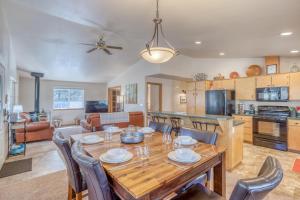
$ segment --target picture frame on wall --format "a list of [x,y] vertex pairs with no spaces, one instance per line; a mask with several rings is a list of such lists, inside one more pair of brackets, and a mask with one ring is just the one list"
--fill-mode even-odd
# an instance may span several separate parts
[[186,104],[187,103],[187,99],[185,95],[181,95],[183,96],[180,96],[180,104]]
[[271,65],[267,65],[266,68],[266,74],[268,75],[273,74],[277,74],[278,72],[278,68],[277,64],[273,64]]

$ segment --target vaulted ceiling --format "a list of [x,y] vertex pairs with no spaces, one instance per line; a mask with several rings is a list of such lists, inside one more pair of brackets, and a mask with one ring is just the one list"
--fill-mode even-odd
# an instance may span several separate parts
[[[18,67],[25,71],[44,72],[47,79],[76,81],[107,82],[139,60],[139,51],[144,48],[145,42],[149,40],[153,32],[153,25],[152,20],[155,9],[155,0],[4,0],[4,7],[15,50]],[[160,10],[166,35],[171,43],[180,50],[181,55],[199,58],[219,57],[219,52],[226,52],[225,57],[259,57],[267,55],[279,55],[286,56],[290,55],[289,51],[293,49],[300,49],[300,0],[295,0],[160,0]],[[85,54],[89,47],[78,44],[81,43],[94,43],[99,34],[104,34],[108,44],[124,46],[124,51],[113,50],[113,55],[109,56],[100,51],[96,51],[90,54]],[[293,35],[289,37],[282,37],[278,34],[284,31],[293,31]],[[201,45],[194,45],[197,40],[203,41]]]

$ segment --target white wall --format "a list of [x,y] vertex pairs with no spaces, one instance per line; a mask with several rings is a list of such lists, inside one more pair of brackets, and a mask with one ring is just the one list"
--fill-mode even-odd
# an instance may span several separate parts
[[143,60],[140,60],[126,71],[110,82],[108,83],[108,87],[121,86],[121,94],[124,95],[125,91],[125,85],[131,83],[137,83],[138,85],[138,100],[137,104],[125,104],[124,106],[124,110],[127,111],[141,111],[145,112],[146,108],[145,102],[146,92],[146,76],[159,73],[159,65],[151,64]]
[[166,74],[179,76],[192,78],[194,74],[199,73],[205,73],[208,75],[208,79],[212,79],[220,73],[225,76],[225,79],[229,77],[230,72],[236,71],[242,76],[246,76],[245,72],[249,66],[253,64],[257,64],[264,67],[264,58],[223,58],[215,59],[217,58],[207,59],[200,59],[192,58],[180,55],[170,61],[161,65],[161,73]]
[[167,79],[158,78],[152,77],[147,77],[146,80],[148,82],[158,83],[162,84],[162,110],[165,111],[182,112],[186,112],[186,104],[180,104],[180,95],[184,95],[182,91],[182,90],[186,90],[186,86],[187,86],[186,82],[182,81]]
[[[53,110],[53,89],[56,87],[61,87],[80,88],[84,89],[85,100],[98,100],[107,99],[107,89],[106,91],[107,85],[104,83],[91,83],[71,82],[57,81],[45,80],[41,80],[40,93],[40,108],[51,112],[53,118],[59,118],[63,119],[63,124],[70,124],[74,123],[74,118],[77,117],[84,118],[84,109],[57,110]],[[19,102],[23,107],[24,111],[28,112],[34,110],[34,79],[28,78],[20,77],[19,82]]]
[[[3,93],[3,98],[4,100],[4,95],[9,93],[8,89],[10,77],[15,78],[16,78],[16,64],[15,57],[11,40],[7,23],[6,24],[7,20],[5,18],[3,5],[3,1],[1,0],[0,1],[0,62],[5,68],[5,78],[4,85],[5,87]],[[1,168],[6,158],[7,152],[7,132],[4,130],[5,128],[3,123],[1,123],[2,127],[0,127],[0,168]],[[8,108],[8,105],[4,105],[4,107]],[[3,114],[2,112],[1,115]]]

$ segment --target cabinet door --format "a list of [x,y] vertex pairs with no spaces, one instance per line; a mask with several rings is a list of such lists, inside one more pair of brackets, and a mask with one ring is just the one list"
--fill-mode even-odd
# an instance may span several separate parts
[[256,82],[254,77],[249,77],[251,78],[244,78],[236,79],[236,99],[239,100],[255,100],[256,98],[256,94],[255,96],[256,90]]
[[288,149],[291,150],[300,151],[300,127],[298,126],[289,126],[288,129]]
[[203,90],[198,90],[196,91],[195,106],[195,114],[200,115],[204,115],[205,113],[205,91]]
[[290,83],[290,74],[275,74],[277,75],[272,75],[272,87],[286,87],[284,86],[288,87]]
[[270,76],[260,76],[256,77],[256,87],[259,88],[271,87],[272,83],[272,77]]
[[207,86],[207,85],[206,81],[199,81],[195,83],[195,87],[196,85],[195,90],[201,90],[205,91]]
[[189,90],[186,92],[187,104],[187,113],[190,114],[195,114],[196,99],[195,94],[195,90]]
[[290,95],[289,99],[292,100],[300,100],[300,72],[298,73],[290,73],[290,88],[289,86],[290,91]]
[[211,91],[212,90],[219,90],[223,89],[222,82],[222,80],[216,80],[212,81]]
[[226,90],[234,90],[235,88],[235,80],[231,79],[229,80],[222,80],[222,88]]

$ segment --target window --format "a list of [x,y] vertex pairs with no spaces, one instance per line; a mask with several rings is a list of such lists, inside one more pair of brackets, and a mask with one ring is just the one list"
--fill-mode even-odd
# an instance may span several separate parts
[[84,91],[83,89],[67,88],[55,88],[53,91],[53,108],[56,109],[80,109],[84,108]]

